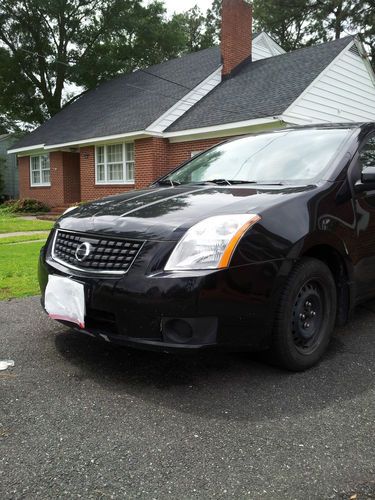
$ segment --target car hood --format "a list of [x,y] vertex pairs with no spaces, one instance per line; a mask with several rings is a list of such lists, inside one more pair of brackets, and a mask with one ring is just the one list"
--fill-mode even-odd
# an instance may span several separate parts
[[211,216],[232,213],[255,213],[262,214],[265,210],[285,202],[289,199],[301,195],[316,186],[287,186],[258,187],[250,186],[190,186],[175,187],[155,187],[144,190],[140,190],[105,198],[80,206],[60,218],[57,223],[57,227],[77,231],[125,236],[128,238],[154,240],[177,240],[193,225],[203,219]]

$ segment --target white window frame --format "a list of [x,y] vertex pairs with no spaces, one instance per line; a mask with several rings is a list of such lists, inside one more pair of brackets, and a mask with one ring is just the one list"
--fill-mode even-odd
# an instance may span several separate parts
[[[95,146],[95,185],[135,185],[135,179],[126,179],[127,171],[127,167],[126,169],[128,163],[133,163],[133,171],[135,176],[135,160],[131,161],[126,161],[126,147],[128,144],[132,144],[134,149],[134,142],[128,142],[124,143],[120,143],[100,144]],[[109,146],[113,146],[122,144],[122,154],[123,180],[108,180],[108,170],[107,149]],[[98,180],[98,148],[104,147],[104,163],[100,163],[100,165],[104,165],[104,174],[105,180]]]
[[[49,155],[50,154],[39,154],[37,155],[30,155],[29,161],[30,177],[30,187],[50,187],[51,185],[51,181],[47,182],[42,182],[42,171],[45,170],[49,170],[51,176],[50,160]],[[33,173],[36,170],[32,170],[32,158],[39,158],[39,169],[38,169],[40,176],[41,182],[37,183],[33,182]],[[41,160],[42,157],[47,157],[48,167],[50,168],[46,169],[42,169]]]

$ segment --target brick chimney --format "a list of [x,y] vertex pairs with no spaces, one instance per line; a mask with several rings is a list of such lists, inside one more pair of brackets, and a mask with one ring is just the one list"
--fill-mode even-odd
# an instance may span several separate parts
[[251,56],[252,44],[252,5],[244,0],[222,0],[222,14],[221,37],[221,52],[223,67],[222,73],[223,77],[230,75],[234,68],[246,59]]

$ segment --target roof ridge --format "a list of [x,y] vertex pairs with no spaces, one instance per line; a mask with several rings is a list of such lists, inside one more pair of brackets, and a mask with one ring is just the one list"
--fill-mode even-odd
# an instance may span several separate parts
[[307,51],[320,48],[324,46],[331,45],[342,42],[346,39],[348,44],[350,39],[354,40],[356,37],[356,35],[347,35],[347,36],[340,38],[317,44],[298,48],[291,51],[287,51],[283,53],[275,55],[255,61],[251,64],[255,64],[262,61],[268,60],[272,58],[278,58],[288,56],[294,54],[298,52]]

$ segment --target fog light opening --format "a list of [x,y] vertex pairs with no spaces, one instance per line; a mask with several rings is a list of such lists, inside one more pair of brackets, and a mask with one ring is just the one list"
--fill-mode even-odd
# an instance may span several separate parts
[[165,340],[170,341],[177,343],[186,343],[192,340],[193,336],[193,330],[191,326],[187,321],[180,319],[169,319],[164,323],[163,333]]

